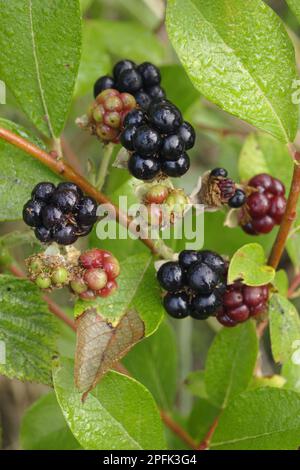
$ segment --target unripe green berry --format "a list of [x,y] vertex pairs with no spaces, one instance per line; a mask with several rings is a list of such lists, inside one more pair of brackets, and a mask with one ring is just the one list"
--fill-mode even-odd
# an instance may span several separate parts
[[98,123],[104,122],[103,121],[103,116],[104,110],[102,106],[100,105],[93,110],[93,111],[92,115],[94,120]]
[[69,278],[69,274],[66,268],[62,267],[57,267],[53,272],[51,277],[52,281],[55,285],[63,285],[67,283]]
[[182,190],[175,190],[170,193],[165,202],[167,209],[171,212],[180,214],[184,212],[185,207],[188,202],[188,198]]
[[115,111],[111,111],[113,112],[109,112],[105,113],[104,118],[104,123],[109,126],[116,129],[119,129],[121,124],[121,117],[119,113]]
[[90,289],[94,291],[100,290],[100,289],[104,288],[107,283],[108,280],[106,272],[102,269],[98,268],[94,268],[87,270],[84,275],[84,280]]
[[41,272],[43,269],[43,263],[41,259],[37,258],[35,259],[33,259],[29,265],[29,269],[33,274],[37,274]]
[[101,124],[101,125],[97,127],[97,133],[100,138],[105,141],[113,141],[118,138],[119,131],[108,126],[104,124]]
[[121,100],[118,96],[109,96],[106,100],[105,98],[104,104],[105,110],[110,111],[121,111],[123,108],[123,104]]
[[85,283],[83,279],[78,277],[78,278],[73,279],[70,283],[70,286],[73,291],[77,294],[81,294],[87,291],[88,290],[88,286]]
[[35,282],[38,287],[42,289],[46,289],[51,287],[51,278],[42,274],[36,278]]

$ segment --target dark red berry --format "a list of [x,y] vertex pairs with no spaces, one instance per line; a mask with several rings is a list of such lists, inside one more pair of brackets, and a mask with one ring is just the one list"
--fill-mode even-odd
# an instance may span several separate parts
[[248,185],[257,188],[261,191],[267,190],[271,188],[273,184],[273,178],[269,175],[264,173],[255,176],[249,180]]
[[270,201],[270,206],[269,215],[274,219],[276,224],[280,224],[282,220],[282,218],[285,212],[286,206],[286,200],[284,196],[278,195],[279,196],[274,196]]
[[223,303],[225,307],[229,309],[236,308],[242,305],[243,303],[243,296],[241,291],[237,290],[234,290],[230,291],[230,290],[226,292],[223,298]]
[[285,187],[281,181],[276,178],[273,177],[273,180],[272,185],[270,189],[270,192],[276,195],[281,196],[285,194]]
[[247,200],[247,204],[250,216],[253,218],[260,218],[268,213],[268,212],[270,208],[270,200],[262,193],[257,192],[253,192],[248,198]]
[[235,322],[239,322],[238,323],[246,321],[249,317],[250,313],[248,306],[244,304],[229,310],[227,310],[227,316]]
[[270,232],[273,228],[275,224],[275,222],[273,218],[268,215],[265,215],[265,216],[259,219],[254,219],[252,222],[253,229],[258,233],[262,233],[265,234]]

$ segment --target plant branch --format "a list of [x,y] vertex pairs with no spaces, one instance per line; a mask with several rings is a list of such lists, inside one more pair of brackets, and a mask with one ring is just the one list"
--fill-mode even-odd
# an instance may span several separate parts
[[217,416],[208,431],[206,435],[199,445],[198,444],[197,450],[206,450],[209,448],[210,444],[210,442],[217,427],[219,420],[219,416]]
[[[19,148],[41,162],[49,168],[55,173],[76,184],[87,194],[95,199],[100,204],[105,204],[109,205],[114,209],[118,222],[130,230],[131,219],[126,214],[119,210],[117,206],[113,204],[111,200],[89,183],[84,177],[80,175],[67,163],[46,152],[23,138],[4,128],[0,127],[0,138]],[[160,255],[161,251],[160,250],[161,245],[148,238],[140,238],[141,241],[150,249],[152,253]]]
[[249,132],[241,130],[236,129],[220,128],[208,126],[201,124],[197,126],[200,131],[209,132],[215,133],[220,135],[223,137],[233,135],[241,137],[246,137],[249,133]]
[[160,413],[162,420],[167,427],[172,430],[173,433],[175,434],[192,449],[194,450],[198,450],[198,448],[197,444],[188,433],[163,410],[160,410]]
[[101,191],[104,185],[106,178],[108,170],[110,159],[112,155],[114,147],[112,143],[108,143],[104,148],[104,150],[100,166],[96,183],[96,186],[99,191]]
[[[63,310],[48,296],[43,294],[42,298],[48,305],[49,310],[57,317],[61,320],[74,331],[76,331],[75,323],[71,318],[67,316]],[[25,274],[23,272],[18,266],[14,265],[10,265],[6,267],[13,275],[19,278],[26,278]]]

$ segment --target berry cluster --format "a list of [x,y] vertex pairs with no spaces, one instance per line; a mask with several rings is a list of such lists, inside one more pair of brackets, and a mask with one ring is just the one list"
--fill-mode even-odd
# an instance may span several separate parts
[[94,93],[95,99],[104,89],[113,88],[123,93],[125,92],[133,95],[140,108],[147,110],[151,102],[155,99],[163,99],[165,96],[165,91],[160,87],[161,77],[160,72],[158,68],[149,62],[144,62],[138,66],[133,62],[129,60],[123,60],[117,63],[116,63],[113,69],[113,77],[109,76],[101,76],[96,82],[94,86]]
[[228,286],[223,298],[223,304],[217,315],[217,319],[223,326],[232,327],[247,320],[251,317],[256,317],[262,314],[267,310],[268,294],[268,286],[251,287],[251,286],[244,285],[240,281]]
[[240,208],[245,204],[246,200],[246,196],[245,192],[241,189],[237,188],[235,183],[232,179],[228,178],[228,173],[226,169],[222,168],[214,168],[210,173],[210,177],[214,182],[217,186],[220,193],[220,199],[222,204],[226,203],[229,207],[234,208]]
[[274,225],[278,225],[281,223],[286,207],[286,200],[284,196],[285,192],[285,188],[281,181],[267,174],[259,174],[252,178],[247,184],[254,189],[252,192],[247,198],[246,204],[240,212],[239,218],[242,229],[247,233],[253,235],[264,234],[268,233],[273,229]]
[[69,182],[65,182],[59,183],[57,187],[53,184],[49,182],[41,182],[32,190],[32,198],[24,205],[23,212],[23,219],[25,223],[31,227],[35,227],[35,237],[42,242],[46,243],[54,241],[61,245],[69,245],[74,243],[78,237],[85,236],[92,230],[93,226],[97,219],[96,215],[97,205],[95,200],[89,197],[83,195],[82,191],[76,184]]
[[144,197],[144,202],[146,205],[148,213],[148,221],[151,226],[156,225],[160,226],[166,224],[173,224],[177,217],[182,217],[187,204],[190,202],[183,189],[173,189],[166,186],[161,183],[159,183],[152,186],[146,193]]
[[222,257],[211,251],[205,250],[199,251],[185,250],[180,253],[178,262],[168,262],[162,265],[158,271],[157,278],[162,288],[167,291],[163,301],[165,309],[170,316],[177,318],[183,318],[189,315],[196,319],[205,319],[214,314],[222,305],[222,297],[226,289],[225,275],[227,267]]
[[188,122],[184,122],[180,111],[175,105],[166,100],[155,100],[150,105],[147,113],[140,109],[136,109],[129,112],[124,120],[124,129],[120,137],[121,144],[129,151],[132,152],[129,159],[128,168],[131,174],[138,179],[145,180],[149,180],[153,179],[159,175],[164,175],[172,177],[177,177],[181,176],[187,172],[190,166],[190,161],[186,151],[194,146],[195,138],[195,133],[193,128]]
[[96,99],[89,109],[88,118],[88,124],[87,126],[92,134],[96,135],[104,142],[108,142],[119,143],[119,137],[122,127],[124,118],[128,112],[136,107],[136,101],[134,97],[128,93],[121,93],[114,89],[108,88],[97,95]]
[[70,280],[70,269],[66,261],[63,256],[59,255],[46,256],[44,253],[32,256],[26,260],[26,263],[29,275],[29,279],[35,283],[40,289],[47,289],[60,288],[66,286]]
[[117,288],[116,279],[120,273],[120,266],[118,261],[110,252],[96,248],[85,252],[79,257],[79,269],[75,271],[72,279],[70,283],[70,287],[73,293],[77,294],[81,298],[85,300],[91,300],[97,297],[107,297],[113,293]]

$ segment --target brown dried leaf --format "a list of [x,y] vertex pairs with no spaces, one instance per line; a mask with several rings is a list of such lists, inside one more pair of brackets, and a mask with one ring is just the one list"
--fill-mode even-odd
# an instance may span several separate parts
[[75,358],[75,383],[77,387],[83,394],[83,401],[87,395],[97,384],[104,374],[130,350],[144,335],[144,324],[135,310],[130,310],[114,325],[106,320],[93,309],[89,309],[76,319],[77,331],[77,340]]

